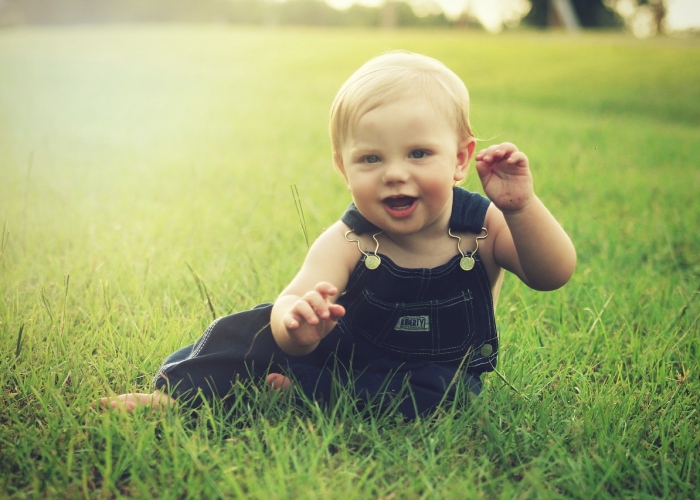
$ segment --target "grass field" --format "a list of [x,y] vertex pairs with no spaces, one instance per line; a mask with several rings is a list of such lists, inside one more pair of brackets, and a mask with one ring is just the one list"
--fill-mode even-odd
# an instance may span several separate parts
[[[700,419],[698,412],[700,340],[700,42],[633,39],[615,35],[511,34],[497,37],[458,32],[274,30],[227,27],[140,27],[15,29],[0,32],[0,497],[324,498],[698,498]],[[331,165],[326,126],[328,107],[338,87],[366,58],[393,47],[419,51],[441,59],[464,79],[472,95],[472,121],[483,145],[509,140],[529,155],[538,192],[575,241],[580,259],[576,274],[564,289],[549,293],[533,292],[508,276],[498,308],[502,350],[499,369],[512,388],[496,374],[486,376],[484,393],[465,411],[445,407],[434,420],[405,423],[391,415],[361,415],[343,396],[331,411],[290,407],[283,396],[251,389],[250,402],[228,410],[215,403],[197,413],[140,411],[132,416],[97,411],[91,405],[101,394],[147,389],[152,375],[166,355],[197,338],[213,316],[199,289],[204,283],[218,316],[272,300],[298,269],[307,248],[289,186],[297,186],[310,239],[338,218],[350,197]],[[473,171],[466,186],[480,190]]]

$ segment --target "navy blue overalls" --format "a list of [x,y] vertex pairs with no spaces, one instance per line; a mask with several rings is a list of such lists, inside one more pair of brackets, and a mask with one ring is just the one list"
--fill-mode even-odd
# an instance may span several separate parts
[[[473,255],[474,267],[467,272],[459,266],[462,255],[458,254],[445,264],[431,269],[403,269],[380,253],[381,265],[372,271],[364,265],[368,255],[363,255],[351,274],[347,287],[337,301],[346,308],[346,314],[311,354],[297,357],[286,354],[277,346],[269,325],[272,304],[262,304],[252,309],[215,320],[196,343],[180,349],[167,358],[154,378],[154,387],[182,399],[200,390],[203,397],[222,396],[228,394],[237,379],[263,379],[270,371],[287,374],[307,396],[321,402],[330,400],[333,380],[346,385],[350,379],[359,402],[390,404],[386,395],[403,394],[404,398],[395,408],[409,418],[429,414],[442,401],[452,401],[456,395],[454,381],[460,379],[471,392],[478,394],[481,389],[481,373],[495,369],[498,344],[490,282],[477,252]],[[481,232],[489,201],[481,195],[455,187],[450,227],[454,231]],[[352,204],[341,218],[356,234],[380,231],[365,219]]]

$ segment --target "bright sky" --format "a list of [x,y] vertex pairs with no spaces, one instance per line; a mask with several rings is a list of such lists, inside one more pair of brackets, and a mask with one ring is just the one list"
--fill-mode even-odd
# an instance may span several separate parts
[[700,0],[667,0],[668,9],[666,21],[669,27],[674,30],[681,30],[691,28],[700,28]]
[[[448,17],[455,17],[459,15],[468,3],[470,3],[474,14],[486,28],[497,32],[503,20],[519,16],[519,12],[527,11],[528,0],[435,0],[443,9]],[[672,30],[681,30],[691,28],[700,28],[700,0],[666,0],[668,9],[667,16],[667,25]],[[325,0],[328,4],[341,9],[349,7],[353,3],[375,6],[382,4],[386,0]],[[430,0],[412,0],[414,4],[431,4]]]

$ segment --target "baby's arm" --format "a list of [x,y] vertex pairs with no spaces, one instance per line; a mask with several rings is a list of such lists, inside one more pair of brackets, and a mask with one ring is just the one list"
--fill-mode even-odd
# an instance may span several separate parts
[[571,240],[534,192],[528,158],[511,143],[503,143],[479,152],[476,157],[476,167],[486,194],[496,208],[491,207],[487,215],[489,234],[494,236],[494,258],[497,264],[519,276],[522,281],[532,288],[539,290],[552,290],[563,286],[572,275],[576,264],[576,253]]
[[275,301],[271,316],[271,327],[275,340],[284,351],[292,355],[303,355],[312,352],[321,340],[336,326],[337,322],[345,313],[345,309],[334,302],[345,288],[351,271],[358,259],[356,248],[344,239],[345,224],[338,222],[322,234],[314,243],[310,249],[301,270]]

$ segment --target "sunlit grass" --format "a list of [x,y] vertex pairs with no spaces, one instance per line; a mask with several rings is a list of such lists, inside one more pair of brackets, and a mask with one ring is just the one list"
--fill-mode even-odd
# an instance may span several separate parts
[[[568,37],[527,34],[493,37],[459,32],[259,30],[230,27],[141,27],[0,30],[0,333],[0,464],[2,489],[8,496],[261,497],[450,497],[694,497],[698,478],[698,315],[700,192],[700,48],[693,41],[644,41],[605,35]],[[506,280],[498,311],[503,349],[499,369],[517,393],[493,373],[487,377],[484,394],[465,412],[447,408],[433,422],[403,423],[392,415],[360,415],[345,394],[329,412],[312,406],[293,410],[285,399],[255,388],[231,410],[216,403],[197,412],[138,413],[135,417],[99,413],[89,405],[102,394],[148,388],[153,373],[167,354],[197,338],[213,316],[196,280],[205,285],[219,316],[273,299],[298,269],[307,248],[290,187],[296,185],[311,240],[338,218],[350,197],[331,164],[326,125],[329,105],[338,86],[366,58],[392,47],[414,50],[438,57],[460,74],[471,90],[473,124],[483,143],[511,140],[529,154],[538,193],[573,237],[579,254],[578,272],[565,289],[545,294],[531,291],[511,277]],[[471,175],[467,186],[478,190],[478,179]]]

